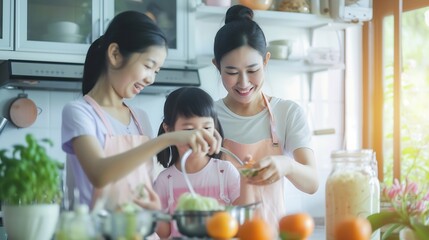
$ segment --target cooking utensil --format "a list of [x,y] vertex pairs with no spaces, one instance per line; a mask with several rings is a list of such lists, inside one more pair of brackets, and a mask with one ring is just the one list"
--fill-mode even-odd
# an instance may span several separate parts
[[[196,194],[188,177],[186,171],[185,164],[189,156],[192,152],[192,149],[188,149],[184,154],[181,159],[180,164],[181,162],[181,167],[184,177],[186,183],[190,192],[194,197]],[[222,147],[221,147],[220,151],[225,153],[229,155],[234,159],[242,166],[244,165],[243,161],[242,161],[233,153],[227,149]]]
[[9,120],[16,126],[20,128],[23,128],[31,126],[36,120],[38,114],[38,110],[36,105],[33,101],[28,98],[27,99],[27,94],[23,93],[20,93],[17,98],[13,99],[10,105],[9,110]]
[[1,133],[6,126],[8,121],[7,118],[3,117],[1,117],[0,126],[0,135]]
[[247,220],[253,218],[255,211],[261,204],[261,202],[256,202],[254,203],[253,203],[242,205],[227,206],[226,209],[234,218],[236,218],[240,226]]
[[217,211],[176,211],[173,216],[173,218],[176,222],[179,232],[184,235],[188,237],[205,238],[209,237],[206,228],[206,223],[209,218]]

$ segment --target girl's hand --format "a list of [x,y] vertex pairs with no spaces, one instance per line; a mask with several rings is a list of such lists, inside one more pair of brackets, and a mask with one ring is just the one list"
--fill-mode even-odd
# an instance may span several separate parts
[[149,188],[145,183],[144,188],[148,194],[148,197],[145,199],[140,198],[136,198],[132,201],[138,205],[143,208],[151,210],[160,210],[162,209],[161,202],[159,197],[156,193],[152,188]]
[[269,156],[257,162],[253,166],[254,169],[256,169],[257,173],[255,176],[248,178],[248,183],[255,185],[268,185],[273,183],[279,180],[290,172],[292,167],[291,163],[292,159],[284,156]]
[[219,153],[222,141],[220,134],[216,130],[212,133],[204,129],[198,130],[192,130],[180,131],[170,132],[174,139],[175,143],[178,147],[185,145],[190,148],[191,148],[193,152],[200,152],[207,153],[211,155],[215,153]]

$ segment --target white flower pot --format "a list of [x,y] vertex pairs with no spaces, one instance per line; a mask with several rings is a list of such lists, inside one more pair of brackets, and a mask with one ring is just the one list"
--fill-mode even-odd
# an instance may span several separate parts
[[37,204],[33,205],[2,205],[3,215],[3,220],[8,239],[19,240],[51,240],[55,230],[59,215],[59,211],[60,209],[58,204]]

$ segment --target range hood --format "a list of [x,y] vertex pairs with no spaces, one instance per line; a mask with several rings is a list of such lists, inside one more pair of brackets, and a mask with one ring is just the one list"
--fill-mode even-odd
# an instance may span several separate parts
[[[52,62],[40,61],[12,60],[5,60],[0,63],[0,87],[11,89],[30,89],[45,90],[68,91],[81,91],[83,68],[83,64],[77,63]],[[145,88],[141,93],[144,94],[167,94],[177,88],[184,86],[200,86],[200,80],[198,68],[188,67],[167,67],[162,69],[157,75],[154,84]]]

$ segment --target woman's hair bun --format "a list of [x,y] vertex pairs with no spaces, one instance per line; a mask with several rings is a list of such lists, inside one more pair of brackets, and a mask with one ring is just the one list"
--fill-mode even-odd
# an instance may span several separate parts
[[254,13],[253,10],[245,6],[241,5],[234,5],[227,10],[225,18],[225,24],[226,24],[233,21],[248,20],[253,20]]

